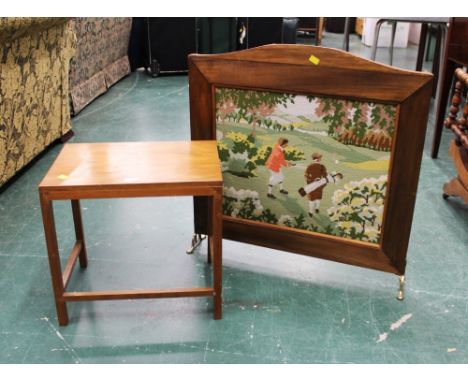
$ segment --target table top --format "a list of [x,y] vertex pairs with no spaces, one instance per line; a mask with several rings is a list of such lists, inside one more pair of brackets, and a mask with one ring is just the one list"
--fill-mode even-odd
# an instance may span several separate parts
[[403,22],[422,23],[433,23],[444,24],[449,22],[451,18],[447,17],[382,17],[377,19],[382,20],[386,20]]
[[210,186],[222,186],[222,175],[217,150],[216,141],[179,141],[177,142],[126,142],[104,143],[79,143],[65,144],[55,161],[39,185],[39,190],[48,190],[87,187],[103,189],[119,186],[165,185],[184,184]]

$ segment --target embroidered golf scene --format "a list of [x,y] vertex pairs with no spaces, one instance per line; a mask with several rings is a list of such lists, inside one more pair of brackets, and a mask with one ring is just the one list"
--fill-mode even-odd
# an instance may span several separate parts
[[320,97],[224,88],[217,88],[215,93],[216,99],[216,132],[224,182],[223,214],[228,216],[378,244],[380,240],[393,134],[395,128],[396,106]]

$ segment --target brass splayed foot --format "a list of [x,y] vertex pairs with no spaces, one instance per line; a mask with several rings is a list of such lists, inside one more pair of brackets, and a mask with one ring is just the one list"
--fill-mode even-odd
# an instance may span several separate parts
[[195,248],[199,246],[201,243],[206,237],[206,235],[198,234],[194,233],[192,237],[191,246],[186,252],[187,254],[191,254],[194,252]]
[[401,275],[403,276],[399,276],[399,290],[397,296],[397,300],[402,301],[404,298],[404,292],[405,276]]

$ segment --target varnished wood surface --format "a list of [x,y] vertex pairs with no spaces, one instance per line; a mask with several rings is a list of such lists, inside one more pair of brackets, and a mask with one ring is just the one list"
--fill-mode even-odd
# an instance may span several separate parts
[[443,191],[445,195],[450,196],[456,196],[461,197],[465,204],[468,204],[468,149],[457,145],[453,139],[449,149],[449,153],[452,158],[453,162],[458,174],[448,182],[444,184]]
[[71,252],[64,269],[63,271],[62,278],[63,285],[65,289],[66,289],[71,277],[74,268],[79,255],[84,247],[83,248],[83,243],[80,241],[76,241],[76,242]]
[[[449,110],[449,115],[444,123],[447,128],[451,129],[455,136],[450,145],[449,152],[458,174],[443,186],[444,197],[453,196],[460,196],[464,202],[468,205],[468,135],[466,130],[468,125],[468,97],[464,96],[465,90],[468,89],[468,73],[460,67],[455,72],[455,81],[454,92]],[[463,102],[463,105],[460,112],[460,106]],[[466,29],[468,32],[468,22]],[[457,117],[461,114],[460,118]]]
[[401,272],[394,266],[390,260],[380,249],[378,245],[330,236],[322,234],[312,233],[302,230],[291,228],[284,228],[274,225],[224,216],[223,221],[223,238],[246,242],[250,244],[265,246],[271,248],[329,260],[350,265],[354,265],[397,274]]
[[[262,62],[278,64],[290,64],[296,66],[334,68],[339,68],[345,70],[361,70],[377,72],[385,72],[395,74],[405,74],[414,78],[415,72],[376,62],[344,51],[339,49],[316,46],[296,44],[271,44],[249,49],[220,54],[189,54],[190,60],[202,60],[205,58],[210,58],[210,60],[238,61],[247,62]],[[309,60],[311,53],[321,60],[318,65],[313,65]],[[417,76],[424,78],[432,76],[427,73],[418,73]]]
[[446,41],[444,62],[441,70],[438,101],[437,100],[436,121],[434,127],[434,131],[431,154],[432,158],[437,158],[439,149],[444,122],[447,104],[450,96],[450,89],[455,70],[459,67],[468,65],[468,18],[464,17],[453,17],[450,21]]
[[213,291],[214,313],[214,319],[222,319],[222,238],[222,201],[223,197],[221,191],[213,196],[210,210],[211,230],[211,234],[209,240],[209,256],[211,260],[213,271]]
[[460,197],[464,202],[464,203],[468,205],[468,190],[467,186],[464,185],[461,180],[460,177],[454,177],[448,182],[444,184],[443,188],[443,192],[444,198],[448,198],[450,196]]
[[[405,271],[407,251],[416,194],[433,78],[433,74],[403,70],[377,63],[339,50],[321,47],[294,45],[270,45],[243,51],[216,55],[189,55],[190,106],[191,116],[191,135],[194,140],[204,139],[211,140],[216,138],[215,108],[214,90],[218,87],[224,87],[331,97],[341,99],[390,104],[398,107],[395,135],[392,150],[382,236],[380,247],[367,247],[358,242],[344,242],[332,236],[327,238],[311,233],[299,232],[278,228],[273,225],[265,227],[223,217],[223,237],[263,246],[403,275]],[[195,202],[195,227],[197,233],[207,233],[208,223],[205,215],[200,213],[208,208],[208,198],[196,197]],[[313,54],[320,62],[316,66],[308,60]]]
[[[222,176],[215,140],[186,142],[136,142],[67,144],[60,153],[39,186],[41,206],[50,270],[59,325],[67,325],[69,321],[66,301],[74,301],[182,297],[213,296],[213,319],[220,319],[222,314]],[[66,288],[78,258],[82,268],[86,268],[88,263],[82,218],[80,208],[80,199],[89,198],[101,198],[151,196],[178,196],[181,195],[207,195],[212,204],[211,212],[207,218],[211,225],[210,239],[213,262],[213,287],[154,290],[97,291],[67,292]],[[76,242],[63,271],[59,254],[52,202],[61,199],[71,200]]]
[[62,298],[66,301],[87,301],[110,300],[161,298],[190,297],[213,296],[214,288],[201,288],[188,288],[170,289],[166,290],[160,289],[155,290],[153,289],[138,290],[112,291],[80,292],[65,292]]
[[72,211],[75,229],[75,234],[77,243],[81,243],[81,247],[79,252],[80,268],[86,268],[88,262],[87,258],[86,245],[84,236],[84,232],[81,214],[80,200],[72,200],[71,203],[72,207]]
[[52,201],[48,200],[46,195],[44,193],[40,193],[40,199],[43,223],[46,243],[49,261],[49,266],[54,294],[56,308],[58,320],[60,325],[68,325],[68,312],[66,304],[62,299],[63,294],[65,290],[64,281],[62,277],[61,261],[60,260],[54,216],[52,205]]
[[[463,145],[468,151],[468,134],[467,130],[468,124],[468,97],[465,96],[464,103],[463,100],[463,93],[465,93],[468,88],[468,73],[460,67],[455,72],[455,80],[454,93],[452,98],[449,116],[444,123],[445,127],[451,129],[455,135],[456,144]],[[463,101],[464,105],[462,107],[460,120],[457,117],[459,113],[460,105]]]
[[457,145],[453,140],[449,149],[449,152],[451,156],[455,167],[458,173],[459,177],[468,190],[468,149]]
[[404,274],[406,263],[406,257],[411,230],[424,144],[425,134],[429,110],[429,103],[432,91],[432,84],[429,82],[400,105],[398,126],[394,135],[391,166],[389,173],[382,232],[382,251],[391,261],[400,275]]
[[[337,96],[336,92],[339,88],[339,98],[367,100],[396,103],[401,102],[433,77],[431,73],[416,72],[405,70],[382,64],[356,56],[350,53],[335,49],[305,45],[273,44],[252,49],[232,53],[210,55],[190,54],[189,59],[189,70],[193,65],[199,70],[208,82],[217,85],[229,87],[254,88],[259,90],[300,93],[328,96]],[[308,60],[313,55],[320,60],[316,66]]]
[[40,190],[52,190],[84,187],[88,189],[102,189],[118,186],[137,189],[145,185],[155,185],[159,186],[170,185],[175,187],[179,184],[219,186],[222,182],[215,141],[194,141],[190,142],[128,142],[106,143],[86,143],[66,144],[39,186]]
[[468,17],[455,17],[452,21],[451,26],[450,37],[447,46],[447,58],[461,65],[466,65],[468,62]]

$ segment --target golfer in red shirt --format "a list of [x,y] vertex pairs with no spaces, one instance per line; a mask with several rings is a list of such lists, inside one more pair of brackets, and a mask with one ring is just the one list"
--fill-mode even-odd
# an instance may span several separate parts
[[282,172],[282,167],[288,167],[292,165],[285,160],[285,156],[284,151],[288,144],[288,140],[285,138],[279,138],[277,144],[273,148],[272,152],[266,162],[266,165],[269,170],[271,175],[270,175],[268,187],[268,191],[267,195],[269,198],[276,199],[272,192],[273,192],[273,187],[279,184],[280,191],[279,192],[283,194],[289,194],[283,187],[284,174]]

